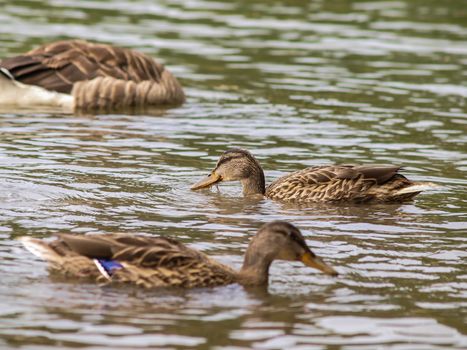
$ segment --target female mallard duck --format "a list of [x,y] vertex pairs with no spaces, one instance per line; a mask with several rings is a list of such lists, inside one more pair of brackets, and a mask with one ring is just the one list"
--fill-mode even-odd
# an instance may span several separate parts
[[80,109],[88,110],[97,109],[104,110],[128,107],[143,107],[168,104],[181,104],[184,100],[184,93],[176,78],[163,66],[145,54],[128,49],[76,40],[67,40],[47,44],[22,55],[0,61],[0,105],[15,105],[25,107],[43,106],[61,107],[67,110]]
[[271,199],[283,201],[306,202],[353,202],[357,203],[368,202],[399,202],[411,199],[422,191],[437,186],[431,183],[423,182],[412,182],[398,172],[401,167],[392,165],[323,165],[311,167],[285,175],[276,180],[266,188],[264,173],[258,161],[247,150],[235,148],[224,152],[218,161],[215,168],[208,176],[192,186],[192,190],[196,190],[209,187],[222,181],[241,181],[244,195],[263,195]]
[[229,267],[213,260],[203,253],[187,247],[173,239],[158,237],[136,236],[122,234],[78,235],[59,234],[56,240],[49,242],[28,237],[21,238],[24,245],[34,254],[49,262],[51,270],[59,271],[71,277],[87,277],[101,282],[108,281],[134,284],[148,288],[167,287],[193,288],[198,287],[210,287],[236,283],[247,285],[267,285],[270,265],[275,260],[301,261],[306,265],[318,269],[327,274],[336,276],[337,272],[333,268],[326,264],[309,249],[300,231],[290,223],[275,221],[262,226],[249,244],[241,270],[237,272]]

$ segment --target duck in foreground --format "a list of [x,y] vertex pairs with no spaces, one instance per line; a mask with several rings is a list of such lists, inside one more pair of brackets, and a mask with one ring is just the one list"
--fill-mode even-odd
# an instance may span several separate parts
[[136,236],[123,234],[79,235],[59,234],[54,241],[47,242],[43,240],[26,237],[20,238],[25,247],[34,254],[47,261],[51,270],[60,272],[70,277],[79,278],[88,278],[101,282],[111,282],[130,283],[147,288],[170,287],[190,288],[201,287],[211,287],[237,283],[247,286],[268,285],[269,267],[274,260],[300,261],[307,266],[315,268],[329,275],[336,276],[337,272],[313,253],[307,245],[299,229],[287,222],[276,221],[263,225],[252,239],[246,252],[242,268],[238,271],[213,260],[203,253],[187,247],[176,240],[160,237]]
[[68,111],[78,110],[107,110],[136,107],[142,108],[150,106],[182,104],[185,97],[181,86],[176,79],[164,66],[145,54],[128,49],[78,40],[66,40],[47,44],[19,56],[4,59],[0,61],[0,105],[11,105],[23,107],[34,107],[41,106],[62,108]]
[[282,176],[266,187],[264,173],[257,159],[247,150],[237,148],[228,150],[222,154],[215,167],[208,176],[192,186],[191,190],[196,190],[210,187],[222,181],[241,181],[244,196],[261,195],[274,200],[302,203],[311,202],[350,202],[359,203],[382,202],[401,202],[411,199],[422,191],[438,187],[434,184],[427,182],[412,182],[398,172],[402,166],[386,165],[323,165],[310,167]]

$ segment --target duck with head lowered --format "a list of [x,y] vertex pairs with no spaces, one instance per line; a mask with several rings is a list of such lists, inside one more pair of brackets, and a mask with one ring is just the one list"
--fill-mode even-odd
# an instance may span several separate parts
[[55,240],[49,241],[27,237],[20,238],[25,247],[35,255],[47,261],[51,270],[73,278],[86,278],[101,282],[129,283],[148,288],[175,287],[183,288],[212,287],[236,283],[248,286],[264,286],[268,284],[270,264],[275,260],[300,261],[307,266],[315,268],[329,275],[336,276],[337,272],[311,251],[299,229],[285,221],[274,221],[261,227],[248,246],[241,269],[237,271],[212,259],[201,252],[190,248],[175,240],[170,238],[122,234],[82,235],[59,234]]
[[343,202],[364,203],[387,202],[402,202],[411,199],[422,191],[437,187],[435,184],[427,182],[414,182],[409,180],[399,172],[402,166],[390,165],[355,165],[351,164],[335,165],[321,165],[310,167],[284,175],[266,187],[264,173],[257,159],[246,149],[234,148],[224,152],[209,175],[192,186],[191,190],[196,190],[210,187],[222,181],[241,181],[244,196],[260,195],[275,200],[300,203],[313,202]]
[[110,111],[122,108],[144,108],[154,106],[183,104],[185,97],[182,86],[169,70],[149,56],[140,52],[107,44],[89,42],[81,40],[64,40],[46,44],[20,55],[0,60],[0,106],[16,106],[32,108],[47,107],[58,107],[70,112],[74,110],[95,111]]

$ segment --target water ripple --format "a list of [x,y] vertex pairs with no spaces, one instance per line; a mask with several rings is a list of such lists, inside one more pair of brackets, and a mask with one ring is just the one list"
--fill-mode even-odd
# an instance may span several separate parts
[[[15,55],[46,41],[72,37],[105,41],[142,50],[166,63],[186,87],[188,102],[178,109],[152,111],[146,115],[65,115],[52,111],[0,110],[0,273],[0,346],[30,349],[101,348],[193,348],[318,349],[327,348],[376,349],[382,346],[392,349],[464,349],[466,345],[466,204],[465,99],[466,29],[461,2],[436,3],[419,1],[309,2],[185,1],[88,1],[48,0],[39,4],[30,1],[6,2],[0,15],[0,57]],[[264,221],[289,220],[300,227],[310,247],[339,271],[339,279],[323,276],[298,263],[278,262],[271,267],[271,283],[268,292],[246,290],[237,285],[190,291],[150,291],[75,283],[48,275],[45,264],[27,253],[14,238],[23,235],[48,237],[58,232],[125,232],[172,236],[238,269],[249,240]],[[224,183],[217,189],[193,192],[188,188],[213,167],[220,154],[229,147],[249,148],[263,165],[268,183],[287,172],[322,163],[400,163],[409,178],[438,182],[443,188],[406,204],[365,206],[294,205],[243,199],[239,183]]]

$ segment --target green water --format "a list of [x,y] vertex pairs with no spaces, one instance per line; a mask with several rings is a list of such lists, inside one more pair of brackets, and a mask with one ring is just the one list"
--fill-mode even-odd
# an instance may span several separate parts
[[[0,347],[28,349],[155,349],[333,349],[358,350],[381,349],[465,349],[467,345],[466,193],[467,5],[465,1],[146,1],[0,1],[0,57],[11,56],[56,39],[79,38],[107,42],[144,51],[164,62],[185,86],[188,99],[183,107],[143,116],[117,115],[77,116],[1,109],[0,119]],[[157,234],[173,237],[232,266],[239,267],[250,238],[262,223],[276,219],[288,220],[300,227],[312,249],[341,272],[338,278],[326,277],[297,263],[275,262],[268,293],[247,291],[237,285],[219,288],[187,291],[155,291],[74,283],[49,276],[43,264],[22,248],[15,238],[20,236],[49,237],[55,233],[118,232]],[[346,206],[311,205],[301,208],[265,200],[258,202],[242,199],[239,183],[228,183],[210,191],[191,192],[189,187],[212,168],[220,153],[232,146],[247,148],[262,162],[268,182],[287,172],[322,163],[345,162],[402,164],[408,178],[436,182],[444,187],[404,205]]]

